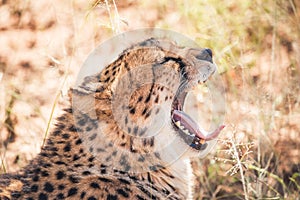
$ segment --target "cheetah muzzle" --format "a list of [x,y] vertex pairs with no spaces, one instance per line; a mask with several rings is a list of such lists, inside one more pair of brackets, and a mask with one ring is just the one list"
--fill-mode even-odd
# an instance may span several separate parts
[[[183,69],[182,75],[182,79],[178,90],[172,104],[171,116],[174,128],[179,132],[179,134],[189,146],[197,150],[204,150],[207,146],[206,142],[217,138],[222,129],[226,126],[222,125],[217,128],[217,129],[210,133],[206,133],[192,118],[183,111],[183,108],[185,101],[186,96],[190,89],[192,89],[190,85],[197,85],[193,83],[201,84],[207,82],[206,76],[202,74],[197,74],[200,72],[198,71],[192,76],[187,73]],[[212,63],[212,51],[209,49],[204,49],[194,57],[200,61]]]

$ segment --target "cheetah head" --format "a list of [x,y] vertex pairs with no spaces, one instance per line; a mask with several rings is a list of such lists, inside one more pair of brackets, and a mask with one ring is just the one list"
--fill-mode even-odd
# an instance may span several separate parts
[[81,135],[89,148],[90,152],[102,151],[113,146],[118,147],[118,151],[130,154],[135,153],[146,155],[152,154],[159,158],[166,157],[172,160],[185,152],[190,156],[195,156],[204,151],[209,141],[217,138],[224,126],[219,127],[210,133],[206,133],[183,109],[187,95],[194,87],[207,81],[210,76],[217,70],[212,60],[212,52],[208,49],[186,48],[178,46],[174,43],[167,40],[151,38],[135,45],[126,50],[113,62],[96,75],[86,77],[78,89],[73,90],[73,99],[76,98],[77,106],[79,112],[93,117],[99,124],[97,132],[90,130]]

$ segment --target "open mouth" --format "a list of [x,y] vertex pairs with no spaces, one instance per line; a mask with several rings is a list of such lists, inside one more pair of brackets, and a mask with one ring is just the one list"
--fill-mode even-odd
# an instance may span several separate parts
[[217,129],[209,133],[205,133],[205,131],[200,127],[198,125],[188,114],[183,111],[183,107],[187,93],[188,92],[184,90],[179,92],[178,92],[173,102],[171,114],[171,116],[174,128],[176,128],[177,129],[179,134],[186,143],[191,147],[197,150],[204,150],[207,146],[206,140],[207,141],[209,141],[214,139],[217,138],[222,129],[226,126],[222,125],[217,128]]

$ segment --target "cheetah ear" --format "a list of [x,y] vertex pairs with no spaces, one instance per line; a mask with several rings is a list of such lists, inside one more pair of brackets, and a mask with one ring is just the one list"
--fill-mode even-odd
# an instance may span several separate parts
[[94,119],[97,119],[97,115],[96,113],[101,110],[107,110],[111,109],[110,98],[109,99],[110,94],[106,94],[110,92],[103,91],[105,92],[100,93],[96,91],[88,91],[81,89],[83,88],[79,88],[77,89],[71,89],[69,92],[70,100],[72,105],[72,109],[76,112],[76,111],[84,114],[90,115],[89,116]]
[[71,88],[69,91],[69,95],[72,108],[73,112],[76,113],[80,112],[81,113],[89,115],[91,118],[95,119],[97,118],[95,112],[94,103],[95,101],[93,97],[92,93],[85,93],[80,90]]

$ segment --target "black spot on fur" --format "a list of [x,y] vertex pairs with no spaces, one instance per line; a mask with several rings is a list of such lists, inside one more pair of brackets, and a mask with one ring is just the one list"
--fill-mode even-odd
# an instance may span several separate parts
[[57,181],[58,180],[63,179],[65,177],[65,173],[62,171],[58,171],[56,174]]
[[78,189],[74,187],[70,189],[69,189],[68,193],[68,197],[72,196],[77,194],[78,190]]
[[65,199],[64,194],[63,193],[59,193],[58,195],[57,193],[57,197],[56,195],[57,199],[62,199],[60,200]]
[[155,113],[157,115],[159,113],[160,109],[158,107]]
[[131,183],[127,180],[121,178],[117,179],[122,183],[126,184],[130,184]]
[[89,162],[93,162],[95,158],[96,157],[90,157],[88,160]]
[[138,132],[138,126],[135,126],[133,130],[133,132],[136,136]]
[[101,148],[97,148],[96,150],[98,153],[103,152],[105,152],[105,149]]
[[150,147],[154,146],[154,137],[150,137],[152,138],[147,138],[143,139],[143,145],[146,146],[152,146]]
[[58,186],[59,191],[60,190],[64,190],[65,189],[65,185],[61,184],[59,185]]
[[65,139],[67,139],[71,136],[70,135],[66,133],[61,136]]
[[58,129],[54,131],[53,134],[55,136],[57,136],[61,134],[61,130]]
[[71,149],[71,144],[68,142],[63,149],[64,151],[65,152],[69,152]]
[[131,113],[129,114],[135,114],[135,110],[136,111],[134,107],[132,108],[131,108],[129,112]]
[[143,100],[143,96],[139,96],[138,101],[136,102],[141,102]]
[[117,195],[113,195],[109,194],[108,196],[107,194],[107,200],[118,200],[118,199]]
[[101,174],[106,174],[106,169],[101,169],[100,173],[101,171]]
[[154,154],[156,158],[161,159],[160,154],[157,152],[154,153]]
[[86,124],[86,120],[87,119],[83,118],[78,121],[78,125],[83,126]]
[[109,82],[111,77],[107,77],[104,81],[105,82]]
[[129,194],[125,191],[122,189],[117,189],[117,193],[123,196],[123,197],[128,198],[129,196]]
[[46,171],[42,171],[41,174],[43,177],[48,177],[49,175],[50,174]]
[[54,188],[52,184],[48,182],[46,182],[44,186],[44,191],[49,192],[50,193],[54,191]]
[[65,119],[66,119],[64,115],[61,116],[56,119],[59,121],[65,121]]
[[145,103],[148,103],[150,101],[151,97],[151,92],[147,97],[145,101]]
[[80,196],[81,200],[82,199],[85,197],[86,193],[87,192],[82,192]]
[[119,145],[123,147],[126,146],[126,142],[122,143]]
[[83,170],[82,175],[87,176],[85,175],[90,175],[92,173],[88,171],[84,171]]
[[44,193],[40,193],[38,199],[41,200],[48,200],[48,195]]
[[40,167],[38,167],[33,170],[33,171],[35,174],[39,174],[41,171]]
[[130,151],[133,153],[137,153],[137,150],[133,148],[133,145],[130,145]]
[[148,109],[148,107],[145,107],[142,112],[142,113],[140,114],[145,115]]
[[75,164],[74,166],[75,168],[82,167],[84,165],[82,164]]
[[93,153],[94,149],[93,147],[89,147],[89,152],[92,153]]
[[35,184],[31,186],[30,191],[33,192],[37,192],[38,190],[38,185]]
[[140,134],[139,132],[139,136],[143,136],[147,130],[146,126],[145,128],[141,129]]
[[76,160],[80,159],[80,158],[76,153],[73,157],[73,161],[77,161]]
[[159,101],[159,97],[158,95],[155,99],[155,103],[158,103]]
[[140,196],[141,195],[136,195],[137,199],[140,200],[146,200],[146,199]]
[[67,108],[63,110],[66,111],[64,112],[71,113],[72,115],[73,112],[71,108]]
[[75,177],[71,175],[70,174],[69,179],[72,183],[79,183],[79,181],[80,179]]
[[90,185],[91,187],[96,189],[100,189],[100,187],[98,183],[94,182],[93,181]]
[[127,156],[123,155],[122,155],[119,162],[120,165],[123,166],[123,167],[125,171],[129,171],[131,167],[129,164],[127,158],[128,160]]
[[147,119],[151,114],[152,110],[151,110],[145,115],[145,119]]
[[64,190],[66,186],[62,184],[61,184],[59,185],[58,185],[57,189],[62,190]]
[[35,182],[39,181],[39,176],[35,176],[31,179]]
[[56,161],[55,164],[60,165],[66,165],[66,163],[61,161]]
[[93,164],[89,164],[88,167],[91,168],[95,165],[92,163]]
[[68,130],[71,132],[77,132],[77,128],[73,125],[71,125]]
[[61,122],[57,124],[56,125],[58,130],[63,130],[64,129],[66,125]]
[[112,181],[106,178],[99,177],[98,180],[103,181],[101,182],[106,182],[107,183]]
[[139,162],[144,162],[145,160],[145,159],[141,154],[138,159]]
[[77,139],[75,143],[77,145],[81,144],[82,142],[82,140],[81,139]]
[[116,64],[112,69],[112,71],[115,71],[118,66]]
[[93,135],[89,137],[90,142],[91,141],[94,140],[97,136],[97,134],[95,133],[93,134],[91,134]]

